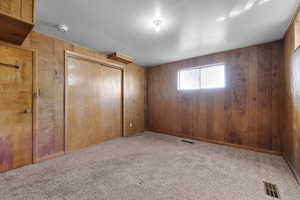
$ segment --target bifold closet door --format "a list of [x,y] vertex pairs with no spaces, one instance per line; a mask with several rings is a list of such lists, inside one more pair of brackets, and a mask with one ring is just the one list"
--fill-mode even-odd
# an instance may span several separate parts
[[33,52],[26,50],[4,46],[0,46],[0,172],[1,172],[31,164],[33,159],[33,151],[32,114],[32,84],[33,56]]
[[92,60],[84,59],[77,57],[70,57],[66,56],[66,100],[65,104],[66,114],[66,151],[68,152],[94,145],[106,140],[122,136],[122,71],[119,69],[108,67]]

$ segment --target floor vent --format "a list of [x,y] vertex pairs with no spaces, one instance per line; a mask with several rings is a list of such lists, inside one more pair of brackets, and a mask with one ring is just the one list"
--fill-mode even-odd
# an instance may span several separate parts
[[278,189],[276,185],[271,183],[265,182],[264,182],[266,194],[269,196],[271,196],[271,197],[280,199],[280,197]]
[[181,140],[182,142],[190,144],[194,144],[194,142],[193,141],[185,140]]

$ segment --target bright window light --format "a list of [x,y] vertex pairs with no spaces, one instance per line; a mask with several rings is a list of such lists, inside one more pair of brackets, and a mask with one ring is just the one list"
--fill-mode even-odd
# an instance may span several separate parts
[[201,83],[200,82],[201,88],[224,88],[225,84],[224,75],[224,65],[220,65],[220,66],[209,67],[201,69],[201,79],[200,77]]
[[225,86],[225,68],[224,64],[219,64],[217,65],[205,66],[199,67],[180,70],[178,73],[178,90],[188,90],[205,89],[220,88],[224,88]]
[[221,22],[226,20],[228,18],[224,17],[220,17],[216,19],[217,22]]
[[200,69],[186,69],[188,70],[183,70],[179,72],[179,89],[184,90],[188,90],[199,89],[200,81],[199,76],[200,78]]

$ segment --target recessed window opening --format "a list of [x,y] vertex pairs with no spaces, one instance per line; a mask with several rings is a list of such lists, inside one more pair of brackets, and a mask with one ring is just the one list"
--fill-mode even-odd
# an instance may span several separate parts
[[219,64],[218,64],[189,68],[178,71],[178,90],[191,90],[204,89],[225,88],[225,64],[221,63]]

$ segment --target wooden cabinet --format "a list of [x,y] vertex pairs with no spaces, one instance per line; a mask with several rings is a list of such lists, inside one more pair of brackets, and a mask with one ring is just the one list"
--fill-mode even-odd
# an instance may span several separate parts
[[2,12],[4,14],[17,18],[21,19],[30,23],[34,23],[34,0],[0,0],[0,12]]
[[31,31],[34,26],[35,20],[35,0],[0,0],[0,40],[14,44],[21,45]]

